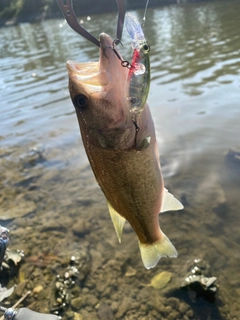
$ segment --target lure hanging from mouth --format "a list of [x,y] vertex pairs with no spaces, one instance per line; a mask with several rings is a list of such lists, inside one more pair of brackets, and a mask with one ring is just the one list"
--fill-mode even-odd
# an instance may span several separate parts
[[127,13],[125,19],[125,25],[130,36],[132,40],[133,55],[132,56],[131,67],[129,71],[128,78],[128,99],[130,111],[135,119],[142,113],[145,104],[148,96],[150,85],[150,63],[149,54],[150,48],[146,40],[141,26],[136,17],[132,13]]

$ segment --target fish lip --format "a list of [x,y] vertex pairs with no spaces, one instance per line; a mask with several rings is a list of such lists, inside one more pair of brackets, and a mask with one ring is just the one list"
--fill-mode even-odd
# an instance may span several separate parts
[[111,37],[107,34],[105,33],[101,33],[99,37],[100,37],[100,47],[103,51],[104,50],[107,48],[112,48],[113,41]]

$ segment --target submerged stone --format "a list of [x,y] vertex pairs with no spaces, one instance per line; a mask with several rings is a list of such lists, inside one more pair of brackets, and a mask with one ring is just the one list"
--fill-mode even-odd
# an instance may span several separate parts
[[215,295],[217,291],[217,287],[215,284],[217,278],[211,276],[211,272],[210,267],[204,260],[200,259],[195,259],[193,263],[190,266],[190,270],[185,277],[181,285],[181,288],[188,290],[188,294],[190,299],[194,302],[201,297],[209,302],[215,302]]

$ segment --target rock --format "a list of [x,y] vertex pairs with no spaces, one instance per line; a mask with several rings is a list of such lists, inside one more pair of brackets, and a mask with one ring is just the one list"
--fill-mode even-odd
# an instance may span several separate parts
[[99,320],[98,316],[97,316],[96,312],[90,312],[84,309],[82,309],[81,311],[80,309],[80,314],[81,314],[83,319],[86,320]]
[[107,304],[103,302],[101,302],[99,307],[97,313],[99,317],[100,320],[112,320],[114,319],[113,314],[113,312],[110,306]]
[[194,302],[200,297],[210,302],[215,302],[215,294],[217,290],[215,283],[217,279],[216,277],[211,277],[210,267],[204,260],[200,259],[195,259],[193,263],[190,267],[190,272],[188,272],[181,285],[181,288],[186,289],[188,293],[190,299]]
[[21,297],[23,294],[23,292],[26,286],[27,282],[27,280],[26,280],[22,282],[17,285],[15,289],[15,294],[19,297]]
[[120,302],[118,310],[116,314],[116,318],[119,319],[123,319],[123,317],[127,311],[140,308],[140,304],[139,303],[134,301],[132,298],[128,297],[125,296],[121,302]]
[[186,313],[189,308],[189,305],[184,302],[180,302],[179,307],[179,312],[183,315]]
[[92,249],[91,248],[90,252],[92,259],[92,267],[91,271],[94,273],[98,268],[102,266],[103,262],[102,253],[96,250]]
[[178,312],[174,310],[174,312],[173,310],[170,314],[169,312],[167,319],[170,320],[174,320],[179,319],[179,313]]
[[172,307],[172,309],[178,310],[179,308],[179,300],[177,298],[171,297],[167,299],[167,304]]
[[91,294],[87,294],[89,295],[83,296],[83,301],[84,305],[88,305],[95,308],[95,307],[98,303],[98,300],[95,295]]
[[126,270],[125,275],[127,277],[131,277],[136,275],[137,271],[133,268],[130,266],[128,266]]
[[74,317],[73,320],[83,320],[83,316],[79,313],[74,313]]
[[43,290],[43,286],[41,285],[39,285],[35,287],[32,292],[34,293],[32,294],[38,294]]
[[83,237],[90,232],[90,229],[88,221],[87,223],[84,219],[80,219],[73,225],[72,230],[73,234],[78,237]]
[[119,304],[117,301],[113,301],[111,304],[111,308],[114,313],[118,310]]
[[71,300],[71,306],[76,310],[78,310],[82,307],[83,303],[82,298],[80,297],[76,297],[78,298],[75,298]]
[[27,201],[23,199],[21,200],[23,201],[17,201],[12,202],[8,209],[4,208],[0,209],[0,220],[8,220],[24,216],[36,210],[36,204],[32,201]]

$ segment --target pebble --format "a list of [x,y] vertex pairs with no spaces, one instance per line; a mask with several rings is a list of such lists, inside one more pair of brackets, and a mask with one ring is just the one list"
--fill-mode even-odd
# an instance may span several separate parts
[[136,309],[140,307],[140,304],[134,301],[132,298],[125,296],[121,302],[120,303],[118,310],[116,314],[116,318],[119,319],[123,319],[124,314],[129,310]]
[[167,299],[167,304],[173,308],[171,309],[179,309],[179,300],[177,298],[171,297]]
[[39,286],[34,287],[33,292],[32,290],[33,294],[38,294],[43,290],[43,286],[41,285],[37,285]]
[[75,223],[73,224],[72,229],[73,234],[78,237],[83,237],[90,232],[90,227],[88,223],[88,221],[87,223],[84,219],[80,219]]
[[14,291],[17,296],[20,297],[23,295],[23,292],[26,286],[27,282],[27,280],[26,280],[22,282],[21,282],[16,286],[15,291]]
[[74,313],[74,320],[83,320],[83,316],[82,315],[78,313]]
[[112,301],[111,305],[111,309],[112,309],[114,313],[118,310],[119,304],[117,301]]
[[101,303],[100,304],[98,308],[97,314],[98,314],[100,320],[112,320],[114,319],[113,312],[110,306],[107,304],[103,302]]
[[82,298],[80,297],[76,297],[78,298],[75,298],[71,300],[71,306],[76,310],[78,310],[82,307],[83,303]]
[[189,305],[183,302],[180,302],[179,307],[179,312],[183,315],[186,313],[189,308]]
[[175,311],[173,311],[169,314],[168,315],[167,319],[170,320],[177,320],[179,316],[179,313],[178,312],[174,310]]

